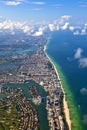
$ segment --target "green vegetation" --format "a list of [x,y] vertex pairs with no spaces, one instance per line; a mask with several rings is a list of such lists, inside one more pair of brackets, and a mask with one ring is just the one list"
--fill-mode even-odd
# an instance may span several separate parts
[[3,104],[5,105],[0,105],[0,130],[10,130],[11,128],[15,130],[18,130],[20,121],[19,118],[20,120],[20,113],[17,111],[16,106],[17,108],[16,104],[12,105],[14,104],[9,105],[7,104]]

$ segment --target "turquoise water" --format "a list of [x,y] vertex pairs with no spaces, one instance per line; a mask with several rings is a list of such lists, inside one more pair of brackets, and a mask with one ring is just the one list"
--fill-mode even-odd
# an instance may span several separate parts
[[16,49],[12,48],[11,50],[7,49],[7,50],[0,51],[0,55],[4,55],[11,54],[9,55],[13,54],[11,55],[20,54],[25,54],[31,51],[36,51],[37,50],[37,46],[31,46],[31,47],[27,49],[19,48],[14,48]]
[[[80,48],[83,50],[82,57],[83,58],[87,57],[87,36],[76,36],[71,33],[72,32],[66,31],[58,31],[53,33],[50,40],[47,45],[47,49],[46,51],[55,62],[57,66],[57,69],[59,69],[60,76],[62,79],[63,85],[66,91],[66,95],[69,105],[70,103],[70,108],[72,115],[71,113],[71,118],[72,118],[74,123],[73,124],[73,130],[78,130],[78,128],[82,130],[87,130],[87,66],[83,68],[82,66],[79,66],[80,62],[79,59],[75,59],[75,56],[74,58],[77,49]],[[74,125],[76,121],[76,125],[74,127]],[[81,128],[78,127],[82,126],[81,127]],[[62,72],[63,74],[60,73]],[[68,99],[71,98],[73,99]]]
[[[9,60],[5,62],[1,64],[0,65],[0,71],[7,70],[11,70],[16,68],[20,66],[20,60],[19,63],[14,63],[10,61],[14,60],[12,57],[12,56],[19,55],[19,54],[24,55],[28,53],[31,53],[32,51],[36,51],[38,47],[37,46],[33,46],[29,47],[26,49],[27,48],[24,49],[20,47],[21,48],[14,48],[14,46],[12,46],[12,48],[10,50],[6,48],[8,47],[4,45],[4,50],[2,51],[0,51],[0,57],[4,56],[3,57],[5,56],[6,57],[4,58]],[[1,47],[1,49],[2,49],[2,48]]]
[[25,49],[25,50],[21,48],[22,49],[16,49],[15,53],[22,54],[24,54],[30,51],[36,51],[37,49],[37,47],[35,46],[30,47],[29,49]]

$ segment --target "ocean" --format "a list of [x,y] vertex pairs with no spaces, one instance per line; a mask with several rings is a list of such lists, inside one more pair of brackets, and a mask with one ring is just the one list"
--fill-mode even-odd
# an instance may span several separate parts
[[70,112],[70,117],[72,121],[72,130],[87,130],[87,57],[87,36],[85,35],[73,35],[73,33],[68,30],[66,31],[56,31],[51,34],[51,37],[48,42],[46,51],[47,53],[54,62],[56,66],[62,83],[66,96],[67,101],[69,106]]

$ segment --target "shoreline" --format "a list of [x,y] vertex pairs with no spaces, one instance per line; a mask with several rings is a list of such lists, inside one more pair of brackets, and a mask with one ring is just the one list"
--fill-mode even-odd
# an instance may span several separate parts
[[[44,52],[49,60],[53,66],[58,78],[59,81],[60,79],[61,88],[64,94],[63,101],[63,108],[66,120],[67,124],[68,124],[69,130],[71,130],[71,125],[70,112],[68,107],[68,103],[67,103],[64,90],[59,76],[55,63],[53,63],[53,62],[46,52],[46,44],[44,47]],[[66,117],[67,117],[67,118],[66,119]]]

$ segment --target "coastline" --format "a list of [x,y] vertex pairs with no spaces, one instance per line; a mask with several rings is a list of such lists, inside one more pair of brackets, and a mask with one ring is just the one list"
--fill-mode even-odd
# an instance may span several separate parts
[[[46,52],[46,44],[44,47],[44,51],[47,57],[53,66],[59,80],[60,80],[61,88],[64,94],[63,103],[63,107],[66,120],[67,124],[68,124],[69,130],[71,130],[71,125],[70,112],[68,107],[68,103],[67,103],[64,90],[59,76],[58,71],[55,64],[52,60],[48,55]],[[67,117],[67,118],[66,119],[66,117]]]

